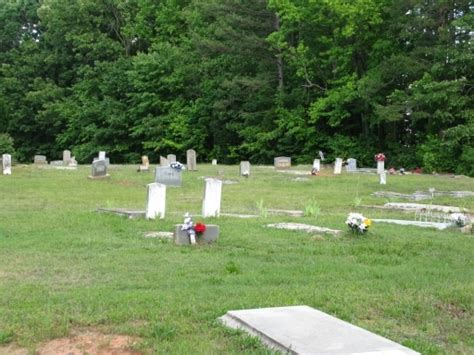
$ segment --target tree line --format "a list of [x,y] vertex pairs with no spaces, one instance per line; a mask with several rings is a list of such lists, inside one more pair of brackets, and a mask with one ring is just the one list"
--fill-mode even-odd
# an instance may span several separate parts
[[277,155],[289,155],[297,162],[309,164],[321,149],[328,159],[354,157],[363,165],[372,166],[374,153],[384,152],[390,166],[474,175],[474,91],[473,87],[474,55],[474,3],[469,0],[109,0],[0,0],[0,150],[10,150],[19,161],[30,161],[35,153],[59,158],[63,149],[71,149],[79,162],[90,162],[99,150],[106,150],[113,162],[136,163],[142,154],[148,154],[153,162],[161,155],[173,153],[183,160],[185,149],[196,149],[200,160],[217,159],[225,164],[242,160],[268,164]]

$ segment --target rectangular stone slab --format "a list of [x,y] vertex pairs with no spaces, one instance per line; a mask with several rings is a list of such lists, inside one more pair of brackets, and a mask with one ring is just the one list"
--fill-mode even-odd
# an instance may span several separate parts
[[377,355],[388,354],[392,355],[411,354],[420,354],[412,350],[385,338],[353,325],[308,306],[283,307],[230,311],[220,319],[225,325],[235,329],[241,329],[260,338],[264,344],[274,349],[292,354],[366,354]]

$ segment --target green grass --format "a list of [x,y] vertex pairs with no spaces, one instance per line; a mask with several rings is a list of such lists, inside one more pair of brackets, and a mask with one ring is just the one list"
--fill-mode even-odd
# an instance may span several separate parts
[[[39,343],[58,337],[66,336],[74,329],[93,328],[105,332],[129,334],[141,337],[140,349],[160,353],[263,353],[266,349],[254,339],[222,326],[215,320],[229,310],[306,304],[410,347],[425,354],[474,352],[472,307],[474,290],[473,237],[453,229],[444,231],[382,224],[375,224],[367,235],[357,236],[345,233],[340,237],[314,237],[305,233],[264,228],[265,223],[298,222],[345,230],[344,222],[348,212],[360,212],[370,218],[413,218],[414,214],[366,209],[360,205],[383,204],[386,200],[372,196],[371,192],[383,190],[408,193],[433,187],[437,190],[474,190],[474,179],[427,176],[388,176],[388,185],[380,186],[376,175],[351,175],[311,177],[309,181],[293,181],[294,175],[275,172],[270,168],[253,166],[251,178],[238,178],[238,166],[199,165],[199,172],[183,172],[183,187],[167,189],[167,218],[163,221],[129,220],[112,215],[95,213],[96,207],[124,207],[144,209],[147,183],[153,182],[153,173],[136,173],[136,166],[111,166],[109,181],[88,181],[89,167],[80,167],[76,172],[22,166],[14,167],[12,176],[0,176],[0,344],[15,344],[34,350]],[[143,237],[146,231],[172,231],[174,224],[181,223],[184,212],[200,213],[204,184],[201,176],[219,176],[240,182],[223,187],[222,211],[261,215],[256,219],[223,218],[206,220],[221,227],[219,242],[211,246],[179,247],[172,243]],[[435,197],[433,204],[449,204],[474,209],[474,198]],[[263,214],[269,208],[308,210],[306,216],[298,218]]]

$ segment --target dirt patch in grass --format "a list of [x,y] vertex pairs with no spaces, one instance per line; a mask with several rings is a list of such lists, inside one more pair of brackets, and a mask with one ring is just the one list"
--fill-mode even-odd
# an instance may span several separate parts
[[[133,349],[133,346],[138,343],[139,339],[137,338],[124,335],[104,334],[92,331],[88,331],[80,333],[74,334],[66,338],[55,339],[37,346],[35,355],[58,355],[62,354],[75,355],[81,355],[85,354],[92,355],[138,355],[143,353]],[[0,355],[5,354],[24,355],[29,354],[29,350],[22,348],[18,348],[12,345],[0,347]]]
[[439,310],[448,314],[453,318],[462,318],[467,315],[467,311],[464,309],[451,303],[444,303],[442,304],[437,304],[436,307]]

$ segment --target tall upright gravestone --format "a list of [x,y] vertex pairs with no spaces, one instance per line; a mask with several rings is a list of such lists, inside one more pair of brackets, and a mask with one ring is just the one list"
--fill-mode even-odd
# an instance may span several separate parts
[[313,162],[313,169],[317,169],[315,170],[320,171],[320,159],[314,159]]
[[378,162],[377,160],[377,174],[381,174],[385,172],[385,165],[383,160],[379,160]]
[[249,177],[250,175],[250,168],[251,166],[249,161],[241,161],[240,164],[240,175],[242,176]]
[[342,170],[342,162],[343,164],[342,158],[336,158],[336,160],[334,166],[334,174],[336,175],[341,174]]
[[197,171],[196,153],[193,149],[189,149],[186,153],[187,161],[187,170],[190,171]]
[[217,179],[209,178],[205,179],[205,183],[206,182],[203,202],[202,209],[202,213],[203,217],[218,217],[220,213],[221,202],[222,186],[222,181]]
[[71,152],[68,150],[64,150],[63,153],[63,164],[64,166],[68,166],[71,162]]
[[158,183],[152,183],[147,185],[147,195],[146,218],[149,219],[156,219],[156,217],[163,219],[165,218],[166,196],[166,185]]
[[2,157],[2,161],[3,175],[10,175],[12,174],[11,169],[11,155],[9,154],[3,154]]
[[347,161],[346,170],[348,172],[352,172],[357,171],[357,160],[353,158],[349,158]]
[[139,172],[148,172],[149,170],[149,160],[148,156],[145,155],[141,157],[142,161],[142,163],[139,167]]
[[171,163],[175,163],[176,161],[176,155],[172,154],[168,154],[167,157],[168,162]]
[[160,165],[161,167],[165,167],[169,166],[169,162],[170,163],[167,158],[166,158],[162,156],[160,156]]

